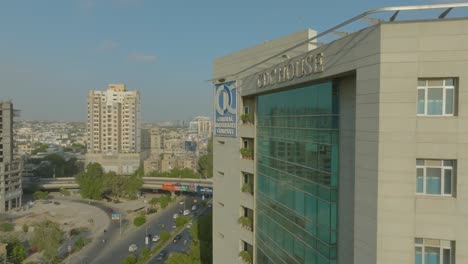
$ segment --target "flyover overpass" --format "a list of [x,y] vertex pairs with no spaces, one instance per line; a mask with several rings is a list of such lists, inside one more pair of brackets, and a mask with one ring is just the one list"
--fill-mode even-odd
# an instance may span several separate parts
[[[201,179],[179,178],[173,178],[151,177],[143,177],[143,184],[142,189],[163,189],[163,184],[170,184],[182,186],[191,186],[193,187],[200,186],[200,188],[212,188],[213,184],[211,179]],[[62,188],[67,189],[75,189],[80,188],[74,177],[60,177],[58,178],[42,178],[39,183],[39,187],[45,189],[58,189]],[[188,189],[186,190],[185,189],[182,191],[189,191]]]

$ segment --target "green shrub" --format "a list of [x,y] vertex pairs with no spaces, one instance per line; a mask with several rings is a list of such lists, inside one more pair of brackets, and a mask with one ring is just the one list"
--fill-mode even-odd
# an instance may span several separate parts
[[169,232],[165,231],[166,230],[162,230],[159,235],[162,242],[163,244],[166,241],[170,238],[170,236]]
[[182,216],[178,216],[175,221],[177,227],[179,227],[183,226],[188,223],[188,219],[186,217]]
[[33,193],[33,198],[36,200],[43,199],[47,199],[48,197],[48,192],[44,191],[45,192],[41,191],[37,191]]
[[240,151],[242,158],[248,159],[252,159],[253,157],[253,149],[249,148],[241,148]]
[[70,196],[70,191],[62,188],[58,191],[63,195],[66,196]]
[[14,225],[11,223],[4,223],[0,224],[0,231],[6,232],[10,232],[14,230]]
[[23,224],[22,229],[24,233],[27,233],[29,230],[29,226],[27,224]]
[[250,263],[248,264],[252,263],[252,254],[250,252],[246,251],[241,251],[239,254],[239,255],[245,263]]
[[90,242],[88,239],[81,237],[80,238],[76,240],[75,244],[75,248],[77,251],[80,250]]
[[146,223],[146,217],[142,216],[139,216],[135,218],[133,222],[135,226],[139,227],[140,226]]

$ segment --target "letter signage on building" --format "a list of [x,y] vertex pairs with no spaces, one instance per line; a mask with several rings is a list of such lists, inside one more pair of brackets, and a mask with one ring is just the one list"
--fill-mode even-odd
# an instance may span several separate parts
[[290,60],[286,63],[279,66],[275,66],[269,70],[261,72],[257,76],[256,84],[257,88],[263,88],[268,86],[293,80],[302,78],[312,74],[323,72],[324,68],[323,61],[324,56],[322,52],[313,54],[309,52],[306,55],[294,58]]
[[215,85],[215,93],[214,100],[215,110],[214,135],[224,137],[237,137],[237,90],[236,81],[231,81],[233,82],[229,82]]

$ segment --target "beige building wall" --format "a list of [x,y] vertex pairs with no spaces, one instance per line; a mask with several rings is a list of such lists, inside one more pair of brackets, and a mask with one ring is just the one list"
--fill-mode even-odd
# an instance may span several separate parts
[[101,164],[106,171],[114,171],[118,173],[128,174],[131,173],[139,167],[141,159],[136,162],[133,158],[141,156],[141,127],[140,96],[138,91],[127,91],[124,84],[109,84],[107,91],[89,91],[87,102],[88,112],[87,133],[87,163],[92,162],[103,162],[107,165]]
[[[465,176],[468,172],[467,162],[468,154],[467,136],[468,132],[468,89],[466,85],[468,78],[468,21],[464,19],[432,22],[386,24],[381,27],[381,61],[379,105],[379,152],[378,159],[379,169],[378,180],[379,184],[378,193],[378,235],[377,262],[382,264],[399,263],[412,263],[414,259],[414,251],[408,249],[414,247],[414,237],[455,241],[456,252],[455,263],[468,263],[468,229],[464,227],[468,221],[468,187],[465,183]],[[458,78],[457,90],[458,114],[450,117],[420,117],[416,116],[417,102],[417,78],[450,78]],[[456,159],[456,197],[450,197],[415,195],[416,186],[415,167],[416,159]]]
[[[311,54],[324,52],[324,72],[257,89],[257,74],[243,78],[241,94],[244,98],[305,84],[335,79],[339,84],[341,113],[340,128],[340,167],[338,264],[375,264],[414,263],[415,251],[415,238],[455,241],[455,263],[468,263],[468,230],[464,226],[468,221],[468,188],[463,178],[468,170],[467,164],[468,152],[466,136],[468,131],[467,112],[468,106],[466,81],[468,77],[468,20],[463,19],[384,23],[370,27],[313,50]],[[216,189],[214,199],[214,228],[213,233],[215,262],[229,259],[232,263],[236,262],[238,230],[234,228],[240,197],[233,187],[237,176],[244,165],[237,162],[239,138],[215,138],[214,184]],[[457,78],[457,115],[450,117],[417,117],[417,92],[418,78]],[[453,159],[457,161],[456,172],[456,197],[416,195],[416,159]]]
[[[218,137],[214,134],[213,145],[214,160],[213,169],[213,183],[214,187],[213,206],[213,263],[242,263],[239,257],[243,241],[254,245],[254,233],[243,228],[237,222],[241,214],[241,206],[254,210],[253,198],[241,192],[242,181],[242,172],[254,173],[254,161],[241,159],[240,152],[242,141],[239,134],[245,132],[245,136],[251,139],[255,136],[253,127],[249,128],[241,125],[240,119],[243,109],[243,101],[238,99],[238,138],[224,137]],[[214,60],[213,75],[216,82],[219,78],[221,82],[239,80],[238,89],[243,93],[244,87],[240,79],[269,65],[262,65],[238,75],[232,75],[281,51],[316,35],[314,30],[305,30],[243,50]],[[315,45],[309,44],[291,51],[286,55],[290,57],[303,53],[312,49]],[[284,61],[286,57],[278,56],[274,63]],[[254,102],[252,100],[250,109],[254,111]]]
[[124,84],[110,84],[107,91],[89,91],[88,96],[88,120],[87,124],[88,132],[88,152],[93,153],[106,153],[110,154],[123,153],[137,153],[141,151],[141,124],[140,101],[140,96],[138,91],[127,91]]

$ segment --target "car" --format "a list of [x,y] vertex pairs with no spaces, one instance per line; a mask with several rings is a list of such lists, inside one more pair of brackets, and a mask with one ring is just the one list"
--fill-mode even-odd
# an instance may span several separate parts
[[153,235],[152,241],[154,242],[158,242],[160,239],[161,238],[157,235],[155,235],[154,237]]
[[165,250],[163,250],[158,254],[157,259],[158,260],[160,261],[165,259],[167,255],[167,251]]
[[137,251],[138,249],[137,245],[133,244],[132,243],[129,247],[129,252],[132,253]]
[[179,215],[178,214],[174,214],[173,217],[173,219],[176,219]]
[[181,235],[176,235],[173,240],[173,243],[177,243],[181,238]]
[[183,215],[185,216],[190,214],[190,211],[188,210],[184,210]]
[[41,203],[44,204],[48,204],[53,203],[51,201],[47,200],[42,200]]
[[182,205],[184,204],[184,201],[180,201],[179,204]]
[[52,202],[56,205],[60,205],[60,202],[56,201]]
[[194,211],[196,211],[197,210],[197,206],[195,205],[193,206],[192,206],[191,210]]

